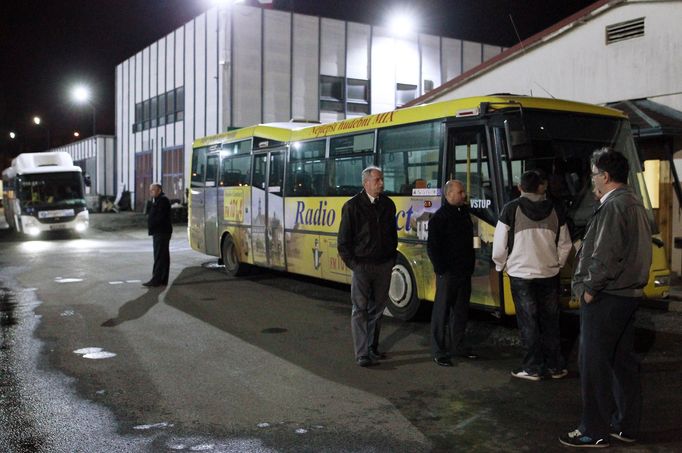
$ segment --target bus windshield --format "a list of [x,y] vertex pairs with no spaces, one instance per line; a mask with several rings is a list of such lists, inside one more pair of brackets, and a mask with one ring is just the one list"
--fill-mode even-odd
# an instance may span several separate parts
[[584,229],[593,211],[597,199],[592,191],[590,160],[593,151],[603,147],[610,147],[626,156],[630,164],[629,186],[641,197],[653,227],[655,224],[647,191],[645,186],[641,167],[627,120],[619,118],[599,117],[587,115],[576,115],[576,113],[524,111],[522,115],[524,127],[523,136],[520,141],[514,131],[510,132],[511,150],[512,159],[504,152],[502,161],[503,173],[503,194],[506,202],[520,195],[517,186],[523,172],[536,169],[542,170],[548,177],[547,195],[567,211],[572,237],[578,237]]
[[58,206],[79,206],[84,205],[82,178],[81,172],[60,172],[58,173],[24,174],[17,177],[17,185],[19,198],[23,205],[38,208]]

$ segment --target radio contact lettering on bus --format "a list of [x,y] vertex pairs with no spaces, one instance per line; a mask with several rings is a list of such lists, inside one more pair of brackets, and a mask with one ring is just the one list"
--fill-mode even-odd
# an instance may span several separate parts
[[336,213],[333,209],[327,210],[327,201],[320,201],[319,205],[316,209],[308,208],[306,209],[305,201],[298,201],[297,204],[295,219],[294,224],[322,226],[333,226],[336,219]]

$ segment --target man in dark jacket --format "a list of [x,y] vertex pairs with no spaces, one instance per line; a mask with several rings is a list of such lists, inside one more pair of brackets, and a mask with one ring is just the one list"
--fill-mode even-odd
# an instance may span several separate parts
[[370,166],[362,172],[363,190],[344,204],[338,236],[338,253],[348,268],[353,271],[351,288],[352,312],[351,325],[355,351],[356,364],[363,367],[369,366],[385,356],[378,349],[381,318],[389,299],[388,294],[392,270],[395,263],[397,246],[396,207],[392,200],[383,194],[383,173],[379,167]]
[[168,285],[170,262],[169,244],[172,233],[171,213],[170,202],[163,192],[161,184],[153,183],[149,189],[152,200],[151,206],[148,216],[148,234],[153,237],[154,262],[152,279],[142,285],[149,287],[156,287]]
[[[429,221],[427,251],[436,275],[436,293],[431,320],[431,342],[433,358],[439,366],[453,366],[451,356],[456,355],[473,359],[478,358],[464,341],[471,291],[471,278],[474,269],[475,259],[473,244],[473,226],[467,205],[467,195],[463,184],[457,180],[450,180],[444,185],[444,202]],[[449,340],[449,350],[445,335],[449,330]]]
[[599,206],[589,221],[582,244],[577,254],[577,263],[572,282],[573,294],[581,299],[579,356],[582,400],[582,416],[579,428],[559,437],[561,444],[573,447],[608,447],[610,437],[629,443],[635,442],[639,427],[642,407],[639,361],[634,349],[634,326],[636,310],[648,280],[652,257],[651,229],[647,213],[640,198],[626,186],[630,165],[625,155],[608,148],[595,151],[592,158],[592,179],[595,194],[601,194]]

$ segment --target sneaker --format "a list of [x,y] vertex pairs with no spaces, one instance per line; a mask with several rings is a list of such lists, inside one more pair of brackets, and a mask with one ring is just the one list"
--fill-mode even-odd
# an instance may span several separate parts
[[609,441],[602,438],[596,439],[583,434],[577,429],[559,437],[559,440],[561,444],[571,447],[584,448],[605,448],[610,446]]
[[633,436],[629,435],[622,431],[615,431],[610,433],[610,436],[621,441],[628,443],[632,443],[636,442],[636,440]]
[[567,376],[568,374],[568,370],[564,368],[565,369],[549,369],[548,372],[551,378],[554,379],[561,379]]
[[541,376],[537,373],[531,373],[526,371],[522,369],[517,369],[519,370],[513,370],[511,373],[512,376],[521,379],[529,380],[534,381],[539,381],[541,380]]

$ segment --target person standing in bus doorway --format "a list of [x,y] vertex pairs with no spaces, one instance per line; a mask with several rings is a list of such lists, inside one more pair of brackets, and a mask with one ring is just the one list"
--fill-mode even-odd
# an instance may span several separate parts
[[519,187],[522,196],[504,205],[495,229],[492,258],[499,273],[506,270],[509,278],[524,355],[520,368],[510,372],[513,377],[539,382],[545,375],[558,380],[568,374],[560,345],[559,272],[566,262],[572,246],[571,240],[562,210],[556,208],[553,203],[545,198],[542,178],[537,171],[532,170],[522,174]]
[[459,180],[449,180],[444,187],[444,202],[429,221],[428,226],[427,252],[436,274],[436,293],[431,318],[431,344],[433,359],[438,366],[453,367],[452,356],[460,356],[475,360],[478,356],[473,353],[465,340],[465,336],[471,292],[471,279],[475,264],[475,256],[473,242],[473,225],[467,204],[467,195],[464,185]]
[[152,183],[149,189],[152,198],[150,210],[148,214],[148,234],[153,237],[153,251],[154,255],[153,276],[149,281],[143,284],[143,286],[152,287],[164,286],[168,284],[170,264],[170,260],[169,245],[172,233],[171,210],[169,201],[163,192],[161,184],[157,183]]
[[595,193],[601,193],[600,204],[588,223],[584,239],[578,253],[572,287],[574,295],[581,299],[579,357],[582,404],[582,418],[577,429],[561,436],[559,440],[562,444],[573,447],[609,447],[609,436],[628,443],[635,442],[639,427],[641,412],[641,391],[639,373],[639,361],[634,350],[634,328],[635,314],[644,288],[648,281],[652,257],[651,226],[642,201],[627,185],[629,166],[626,156],[609,148],[603,148],[593,153],[591,165]]
[[392,271],[397,255],[396,207],[393,201],[383,193],[384,187],[383,171],[379,168],[372,165],[362,171],[363,190],[343,205],[337,245],[338,252],[347,267],[352,270],[351,297],[352,305],[351,328],[357,365],[365,368],[386,357],[378,348],[382,314],[389,300],[389,289]]

